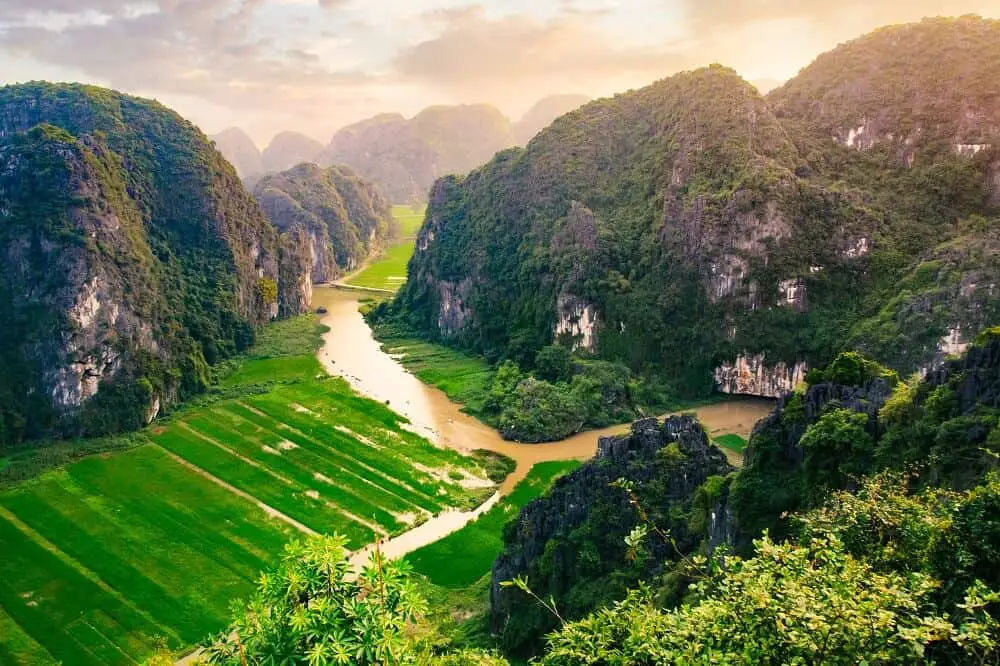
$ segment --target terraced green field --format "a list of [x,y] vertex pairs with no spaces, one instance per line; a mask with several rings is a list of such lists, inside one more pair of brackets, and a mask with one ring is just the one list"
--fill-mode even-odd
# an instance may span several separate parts
[[270,564],[294,530],[257,507],[183,467],[158,448],[149,446],[107,458],[93,457],[0,494],[0,543],[6,545],[0,563],[0,604],[8,621],[18,626],[20,632],[0,633],[0,655],[9,652],[12,659],[1,663],[38,663],[39,653],[67,664],[128,664],[141,659],[161,643],[172,650],[193,643],[225,625],[229,600],[249,593],[259,570]]
[[557,479],[581,466],[578,460],[544,462],[535,464],[525,479],[518,483],[511,493],[478,519],[443,539],[421,548],[406,556],[417,572],[423,574],[435,585],[454,589],[471,585],[488,573],[494,561],[503,548],[502,535],[504,526],[517,515],[521,508],[547,491]]
[[225,627],[231,600],[248,594],[260,570],[271,566],[289,537],[307,531],[343,533],[355,548],[370,542],[376,534],[395,534],[447,507],[469,508],[494,490],[481,482],[487,473],[478,460],[435,447],[405,429],[402,419],[382,404],[355,395],[343,380],[325,377],[312,353],[320,338],[316,319],[305,317],[268,328],[248,356],[219,369],[219,387],[194,405],[130,438],[146,443],[125,452],[93,455],[0,491],[0,664],[136,664],[157,650],[178,651]]
[[407,274],[407,266],[415,248],[416,237],[424,218],[425,208],[415,209],[409,206],[394,206],[391,211],[399,226],[398,239],[378,257],[372,260],[364,270],[353,276],[346,283],[350,285],[393,292],[397,291],[405,282]]

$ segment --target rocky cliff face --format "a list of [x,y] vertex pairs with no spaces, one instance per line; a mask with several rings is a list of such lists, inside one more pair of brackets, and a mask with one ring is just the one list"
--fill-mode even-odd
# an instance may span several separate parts
[[268,218],[279,231],[293,236],[310,274],[311,283],[332,282],[341,272],[355,269],[366,259],[379,251],[391,228],[392,220],[389,207],[379,192],[369,183],[361,179],[348,168],[342,166],[323,169],[313,164],[301,164],[287,171],[265,177],[256,186],[254,192]]
[[517,649],[528,647],[524,642],[552,627],[551,618],[536,612],[537,606],[517,590],[502,587],[500,583],[522,575],[527,576],[534,591],[547,599],[551,593],[565,617],[581,616],[601,601],[609,601],[622,592],[628,577],[652,574],[677,557],[672,547],[652,537],[648,542],[649,552],[630,567],[624,538],[640,521],[626,491],[612,484],[620,479],[631,482],[642,505],[657,526],[670,531],[682,552],[694,548],[705,535],[690,529],[689,516],[696,512],[695,492],[712,476],[725,475],[732,470],[721,450],[711,444],[701,425],[692,417],[672,417],[662,422],[652,419],[635,422],[630,435],[600,438],[597,458],[557,482],[548,495],[529,504],[505,531],[505,548],[494,564],[491,579],[491,627],[502,634],[505,645]]
[[778,398],[792,391],[804,381],[808,368],[804,362],[796,362],[792,368],[781,362],[771,366],[767,366],[763,353],[749,356],[739,355],[734,363],[725,363],[715,370],[714,379],[719,391],[724,393],[750,395]]
[[[953,330],[971,337],[995,316],[993,257],[971,249],[994,235],[1000,215],[991,203],[998,142],[994,140],[1000,58],[985,58],[1000,42],[1000,23],[969,17],[885,29],[836,49],[766,99],[729,69],[714,67],[679,74],[645,88],[591,103],[558,119],[522,150],[507,150],[468,176],[442,179],[435,187],[409,278],[394,307],[406,321],[492,357],[524,357],[560,336],[571,337],[601,358],[626,363],[636,372],[654,372],[687,395],[712,390],[774,396],[793,388],[808,367],[823,366],[844,349],[886,350],[892,366],[905,374],[939,363]],[[444,288],[465,283],[462,322],[439,314],[455,296]],[[937,71],[957,72],[942,89]]]
[[199,130],[158,104],[91,87],[31,84],[0,89],[0,252],[0,312],[7,323],[0,331],[0,358],[6,370],[0,382],[0,440],[8,441],[48,434],[97,434],[141,426],[161,408],[202,388],[206,381],[206,366],[251,344],[256,326],[275,316],[280,304],[267,298],[268,286],[278,284],[278,238],[228,164]]

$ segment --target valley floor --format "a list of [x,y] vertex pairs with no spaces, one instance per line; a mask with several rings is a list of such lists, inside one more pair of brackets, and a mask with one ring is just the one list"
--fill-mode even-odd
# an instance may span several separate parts
[[408,263],[415,250],[416,237],[424,218],[425,207],[393,206],[392,213],[398,225],[397,239],[378,256],[369,261],[363,268],[342,281],[345,286],[366,289],[388,293],[396,293],[406,281]]
[[287,540],[303,533],[336,532],[347,536],[355,549],[380,536],[396,535],[444,510],[472,508],[494,492],[484,461],[436,447],[404,428],[403,420],[385,405],[357,396],[342,379],[326,377],[314,356],[318,325],[312,316],[271,326],[250,358],[232,366],[214,394],[141,432],[144,444],[123,453],[92,456],[0,491],[0,542],[5,545],[0,565],[0,664],[133,664],[160,650],[175,652],[226,626],[230,601],[248,595],[261,569],[271,566]]

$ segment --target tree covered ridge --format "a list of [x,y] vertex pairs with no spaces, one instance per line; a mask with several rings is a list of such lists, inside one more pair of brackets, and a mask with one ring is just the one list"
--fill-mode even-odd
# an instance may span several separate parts
[[0,275],[0,305],[9,324],[1,334],[5,374],[0,387],[1,441],[14,441],[49,434],[99,434],[138,427],[159,409],[205,388],[208,366],[245,348],[254,340],[254,329],[277,313],[279,239],[230,166],[197,128],[160,104],[92,86],[32,83],[0,88],[0,148],[6,163],[0,188],[0,247],[5,259]]
[[[995,262],[972,256],[929,282],[912,282],[909,303],[930,313],[925,318],[882,312],[902,281],[954,245],[994,237],[997,213],[990,198],[998,145],[967,155],[954,145],[908,167],[879,146],[863,151],[835,140],[777,97],[763,97],[731,70],[716,66],[674,76],[645,88],[591,103],[557,120],[523,149],[508,150],[469,175],[437,182],[408,281],[390,314],[426,334],[530,369],[537,351],[553,342],[558,323],[572,317],[559,306],[569,300],[591,306],[596,316],[593,350],[602,359],[626,363],[633,372],[663,377],[684,394],[710,391],[713,369],[742,355],[763,354],[769,366],[779,361],[823,366],[846,348],[869,349],[906,374],[940,359],[940,341],[958,328],[966,341],[982,323],[976,314],[994,307]],[[977,26],[972,37],[953,31],[951,21],[903,27],[899,30],[935,31],[932,57],[950,66],[961,63],[967,48],[951,53],[955,41],[972,40],[988,52],[1000,32],[995,22],[966,18],[957,23]],[[900,84],[909,94],[954,99],[962,89],[938,91],[923,79],[874,80],[872,91]],[[992,99],[999,59],[984,58],[976,62],[981,99]],[[949,290],[964,294],[961,308],[941,298]],[[878,328],[878,340],[869,345],[865,334]],[[800,77],[824,76],[807,69]],[[879,32],[859,42],[881,39]]]
[[[272,224],[281,232],[304,232],[315,237],[316,253],[331,253],[335,264],[314,275],[314,282],[333,280],[341,271],[355,269],[370,256],[379,251],[392,230],[393,221],[389,205],[375,186],[359,177],[348,167],[341,165],[323,168],[306,162],[283,172],[264,177],[254,188],[254,193]],[[324,263],[316,260],[317,267]]]

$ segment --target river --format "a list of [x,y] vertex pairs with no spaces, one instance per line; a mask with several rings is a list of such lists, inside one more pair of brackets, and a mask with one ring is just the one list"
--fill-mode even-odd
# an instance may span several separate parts
[[[497,432],[465,413],[440,390],[426,385],[405,369],[401,363],[383,351],[358,309],[361,293],[319,286],[314,293],[314,306],[328,309],[321,321],[331,329],[326,333],[318,356],[328,372],[346,379],[357,392],[384,403],[411,421],[414,430],[439,445],[466,452],[476,449],[485,449],[503,454],[515,460],[518,467],[499,488],[501,496],[507,493],[524,477],[535,463],[549,460],[588,459],[595,455],[598,437],[626,432],[629,425],[619,425],[599,430],[583,432],[558,442],[539,444],[521,444],[503,440]],[[774,401],[762,399],[737,399],[727,402],[700,407],[694,410],[711,435],[731,433],[748,437],[754,424],[773,409]]]

